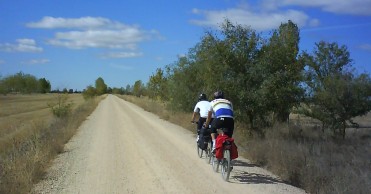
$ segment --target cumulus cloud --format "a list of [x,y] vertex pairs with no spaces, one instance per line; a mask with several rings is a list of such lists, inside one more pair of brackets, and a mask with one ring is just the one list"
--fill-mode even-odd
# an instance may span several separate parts
[[239,23],[239,24],[249,26],[256,30],[261,30],[261,31],[273,29],[278,27],[282,23],[291,20],[299,26],[303,26],[317,24],[319,21],[309,19],[311,18],[303,12],[294,10],[281,11],[271,12],[254,12],[252,9],[236,8],[234,9],[230,9],[218,11],[211,11],[194,9],[193,13],[204,16],[206,18],[203,20],[192,20],[191,23],[202,26],[208,26],[218,28],[221,23],[227,18],[231,21]]
[[28,27],[34,28],[57,29],[63,28],[67,29],[71,29],[71,31],[57,32],[54,38],[47,41],[50,45],[66,47],[71,49],[94,48],[115,48],[135,50],[138,44],[139,43],[149,39],[157,33],[156,31],[152,31],[148,32],[141,29],[135,25],[126,25],[119,22],[108,20],[110,19],[99,17],[66,18],[45,17],[37,22],[32,22],[27,24]]
[[17,39],[15,44],[7,43],[0,44],[0,49],[1,51],[12,52],[34,52],[32,53],[38,52],[42,52],[43,50],[42,48],[37,46],[36,43],[36,41],[32,39]]
[[143,56],[143,53],[139,52],[109,52],[111,53],[106,53],[101,55],[101,58],[105,59],[112,58],[131,58]]

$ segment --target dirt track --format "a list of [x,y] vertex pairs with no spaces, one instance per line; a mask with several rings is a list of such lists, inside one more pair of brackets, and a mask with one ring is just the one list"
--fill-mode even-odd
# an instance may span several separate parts
[[34,186],[33,193],[162,193],[203,193],[280,193],[284,194],[293,193],[304,193],[303,190],[287,185],[268,172],[251,164],[247,159],[239,158],[234,162],[235,166],[231,174],[230,182],[223,182],[220,173],[213,172],[211,166],[197,156],[196,149],[195,135],[180,127],[160,119],[155,115],[147,112],[142,109],[110,94],[106,99],[102,101],[92,115],[88,117],[72,140],[65,146],[65,152],[56,159],[43,181]]

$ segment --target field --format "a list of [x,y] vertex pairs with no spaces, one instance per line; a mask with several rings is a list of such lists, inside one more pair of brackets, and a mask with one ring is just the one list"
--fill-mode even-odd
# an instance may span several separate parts
[[[21,133],[23,131],[29,129],[33,125],[41,123],[48,125],[52,123],[54,118],[49,105],[55,103],[58,94],[33,94],[29,95],[10,95],[0,96],[0,141],[6,139],[10,139],[17,134]],[[69,102],[74,104],[73,109],[85,102],[81,94],[77,94],[68,94]]]
[[[27,193],[35,182],[37,182],[42,177],[50,162],[57,154],[63,151],[64,144],[73,136],[80,125],[95,108],[101,99],[101,97],[86,101],[83,98],[81,94],[34,94],[26,95],[12,94],[10,95],[0,96],[0,193]],[[66,100],[63,104],[71,104],[68,115],[62,118],[55,117],[52,111],[51,107],[60,102],[61,97]]]

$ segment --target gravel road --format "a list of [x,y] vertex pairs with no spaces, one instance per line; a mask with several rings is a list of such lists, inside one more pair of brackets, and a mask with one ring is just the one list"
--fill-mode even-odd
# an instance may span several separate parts
[[279,193],[283,194],[296,193],[305,193],[304,191],[284,183],[277,177],[265,170],[253,165],[246,159],[240,158],[234,161],[235,167],[231,173],[230,182],[223,181],[220,173],[213,172],[212,167],[197,156],[196,149],[195,134],[183,128],[158,118],[159,117],[113,95],[110,95],[100,103],[96,109],[79,128],[78,132],[65,147],[65,152],[59,155],[54,161],[44,179],[35,185],[31,193],[139,193],[175,193],[179,194],[186,193],[198,193],[202,194],[213,193],[240,193],[249,193],[253,194],[260,193]]

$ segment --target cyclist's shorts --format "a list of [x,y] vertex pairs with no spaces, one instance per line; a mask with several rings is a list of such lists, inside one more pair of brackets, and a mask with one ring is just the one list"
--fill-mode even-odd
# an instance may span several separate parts
[[216,129],[224,128],[229,129],[224,133],[230,137],[232,137],[234,128],[234,120],[233,118],[225,117],[220,117],[222,118],[218,118],[214,119],[212,123],[211,124],[211,133],[216,133]]

